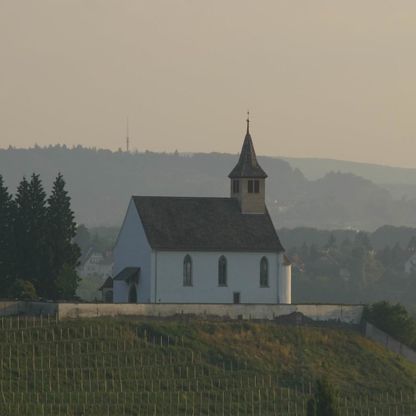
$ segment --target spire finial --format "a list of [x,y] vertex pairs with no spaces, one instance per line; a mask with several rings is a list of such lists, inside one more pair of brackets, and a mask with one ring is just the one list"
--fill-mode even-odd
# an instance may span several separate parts
[[129,119],[127,116],[126,123],[126,151],[129,152],[130,148],[129,150],[130,145],[129,128]]
[[247,113],[247,120],[246,118],[247,126],[247,134],[249,134],[249,122],[250,124],[249,114],[250,114],[248,110]]

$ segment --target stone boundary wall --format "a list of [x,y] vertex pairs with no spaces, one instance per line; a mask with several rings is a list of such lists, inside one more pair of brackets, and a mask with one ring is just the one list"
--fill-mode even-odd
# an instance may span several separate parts
[[262,304],[138,304],[74,303],[31,302],[17,301],[2,301],[0,305],[0,316],[23,315],[37,316],[42,315],[58,315],[58,319],[89,318],[108,316],[132,316],[155,317],[171,317],[181,315],[208,316],[230,319],[260,319],[271,320],[297,312],[302,314],[308,318],[318,321],[335,321],[352,324],[360,324],[364,306],[358,305],[294,304],[290,305]]
[[360,324],[363,311],[363,305],[327,305],[315,304],[283,305],[237,304],[239,305],[229,304],[81,304],[59,303],[58,310],[59,319],[76,318],[88,318],[106,316],[134,316],[157,317],[171,317],[179,315],[212,316],[230,319],[260,319],[271,320],[281,316],[285,316],[295,312],[301,313],[311,319],[318,321],[335,321],[352,324]]
[[400,355],[412,362],[416,364],[416,351],[415,351],[393,338],[383,331],[379,329],[370,323],[366,322],[365,329],[365,336],[370,339],[382,345],[391,351]]

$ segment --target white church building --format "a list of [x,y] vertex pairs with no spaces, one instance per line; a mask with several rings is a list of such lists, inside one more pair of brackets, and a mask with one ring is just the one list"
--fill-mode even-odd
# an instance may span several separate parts
[[114,249],[113,284],[113,298],[115,303],[212,303],[291,304],[291,266],[285,254],[265,204],[266,184],[267,176],[257,161],[247,119],[247,131],[238,162],[230,174],[230,198],[204,197],[170,197],[136,196],[132,197]]

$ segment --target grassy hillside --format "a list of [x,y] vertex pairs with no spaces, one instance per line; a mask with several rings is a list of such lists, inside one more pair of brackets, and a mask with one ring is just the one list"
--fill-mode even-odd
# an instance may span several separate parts
[[213,415],[305,415],[306,404],[314,387],[314,380],[324,374],[340,390],[339,403],[341,414],[387,414],[388,409],[402,416],[416,414],[416,400],[414,390],[416,382],[416,367],[362,337],[352,328],[341,329],[325,327],[295,326],[273,323],[205,321],[193,319],[151,320],[124,318],[57,322],[53,320],[2,318],[0,325],[0,415],[7,415]]

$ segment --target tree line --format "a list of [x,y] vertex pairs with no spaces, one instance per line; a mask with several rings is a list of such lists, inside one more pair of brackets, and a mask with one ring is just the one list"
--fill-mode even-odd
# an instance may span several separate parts
[[347,238],[338,242],[334,234],[330,234],[326,243],[322,246],[304,243],[300,246],[290,247],[287,252],[293,263],[292,273],[293,277],[293,293],[296,302],[329,302],[352,303],[370,303],[379,301],[383,299],[395,302],[400,302],[411,308],[416,306],[414,295],[416,288],[416,265],[409,270],[405,270],[405,264],[416,252],[416,239],[413,235],[404,247],[400,244],[388,245],[378,249],[374,248],[367,233],[363,232],[354,233],[354,239]]
[[54,182],[49,197],[46,193],[39,175],[33,173],[29,180],[25,177],[21,180],[14,197],[8,190],[0,174],[0,298],[53,299],[69,299],[74,297],[79,280],[76,269],[80,255],[79,247],[73,241],[76,234],[76,225],[71,207],[71,199],[66,189],[64,177],[59,173]]

